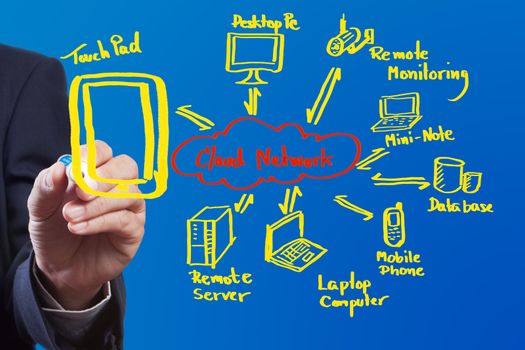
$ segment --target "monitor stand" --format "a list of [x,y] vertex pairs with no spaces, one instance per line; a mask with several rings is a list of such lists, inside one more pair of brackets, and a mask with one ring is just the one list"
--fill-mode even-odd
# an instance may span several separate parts
[[236,84],[249,85],[269,84],[260,78],[259,73],[260,69],[250,69],[246,78],[241,81],[236,82]]

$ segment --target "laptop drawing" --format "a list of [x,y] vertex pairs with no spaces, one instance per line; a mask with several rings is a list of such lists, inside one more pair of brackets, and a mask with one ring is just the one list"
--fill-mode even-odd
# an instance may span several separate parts
[[409,130],[422,118],[419,108],[420,102],[419,97],[419,93],[415,92],[407,93],[382,97],[379,102],[380,120],[370,129],[374,132],[388,132],[404,130]]
[[[266,227],[265,256],[265,260],[279,266],[296,272],[300,272],[320,258],[327,250],[321,246],[303,237],[304,235],[304,214],[300,211],[296,211],[287,215],[276,222]],[[281,246],[279,242],[285,242]]]

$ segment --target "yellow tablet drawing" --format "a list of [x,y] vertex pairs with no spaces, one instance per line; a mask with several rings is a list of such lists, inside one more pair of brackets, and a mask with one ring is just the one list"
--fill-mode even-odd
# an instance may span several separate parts
[[233,232],[233,220],[232,211],[229,206],[206,206],[191,218],[187,220],[187,264],[191,266],[210,266],[213,270],[218,263],[233,244],[235,239]]
[[423,117],[420,114],[420,98],[419,93],[415,92],[387,96],[383,96],[379,101],[379,106],[380,120],[370,128],[374,132],[390,132],[410,129]]
[[276,33],[227,33],[226,71],[233,73],[248,72],[247,77],[236,84],[249,85],[268,84],[264,81],[259,76],[260,71],[266,71],[274,73],[281,72],[283,67],[284,51],[284,35]]
[[[265,254],[265,260],[281,267],[297,272],[301,272],[316,261],[328,251],[325,248],[303,237],[304,235],[304,215],[300,210],[287,215],[271,225],[266,225]],[[276,244],[277,240],[287,242],[282,245]],[[287,241],[289,239],[297,236],[297,238]],[[278,247],[274,251],[274,246]]]
[[[143,73],[117,73],[102,73],[77,76],[72,81],[70,89],[69,107],[71,124],[71,141],[73,164],[72,172],[77,184],[84,192],[97,196],[117,198],[156,198],[162,195],[167,188],[168,167],[167,163],[169,134],[168,123],[168,108],[166,88],[164,82],[160,77]],[[139,89],[142,112],[144,119],[145,141],[143,172],[139,178],[128,180],[103,178],[97,175],[96,168],[96,150],[95,143],[96,137],[93,122],[93,109],[90,94],[91,88],[108,87],[134,87]],[[110,192],[101,192],[91,188],[84,180],[82,174],[80,148],[82,130],[85,135],[85,141],[87,149],[87,175],[96,182],[114,184],[118,191]],[[155,186],[154,190],[144,193],[138,193],[131,190],[129,185],[142,185],[154,180]],[[153,112],[152,102],[153,98],[156,102],[156,113]],[[157,93],[152,96],[152,89]]]

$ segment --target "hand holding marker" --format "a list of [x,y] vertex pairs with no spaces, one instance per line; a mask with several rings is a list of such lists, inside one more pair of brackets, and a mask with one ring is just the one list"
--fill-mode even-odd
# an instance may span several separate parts
[[[91,306],[93,301],[107,283],[116,279],[136,254],[143,237],[146,214],[146,206],[143,198],[112,198],[102,195],[116,190],[115,184],[96,181],[88,176],[88,164],[80,161],[80,169],[73,170],[73,160],[71,155],[65,155],[60,157],[56,163],[41,171],[36,180],[28,200],[29,218],[28,228],[33,245],[37,272],[48,290],[63,307],[69,310],[83,310]],[[131,180],[138,178],[138,168],[136,162],[127,155],[114,156],[111,147],[103,141],[96,140],[94,144],[96,173],[103,178]],[[77,186],[81,182],[101,195],[88,194]],[[140,194],[140,190],[133,186],[134,193]]]
[[[77,183],[76,182],[73,176],[72,169],[72,156],[68,154],[67,155],[63,155],[59,157],[58,161],[66,166],[66,174],[69,180],[70,179],[73,183]],[[92,179],[89,177],[87,169],[87,163],[83,161],[81,163],[82,176],[84,180],[89,187],[93,189],[96,189],[96,182]]]

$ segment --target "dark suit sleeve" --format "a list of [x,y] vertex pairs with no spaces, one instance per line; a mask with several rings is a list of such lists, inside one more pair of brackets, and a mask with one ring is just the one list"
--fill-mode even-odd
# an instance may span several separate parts
[[18,252],[6,279],[7,306],[21,336],[29,343],[37,342],[49,349],[115,349],[122,342],[122,324],[125,297],[124,287],[121,277],[111,283],[113,298],[81,344],[74,344],[67,338],[67,334],[58,334],[43,312],[35,291],[36,287],[31,270],[33,255],[28,233],[28,222],[27,199],[32,188],[34,180],[40,171],[54,163],[61,154],[69,153],[69,122],[65,75],[61,65],[56,59],[42,58],[28,77],[17,99],[10,122],[5,143],[5,173],[8,216],[8,228],[11,250]]

